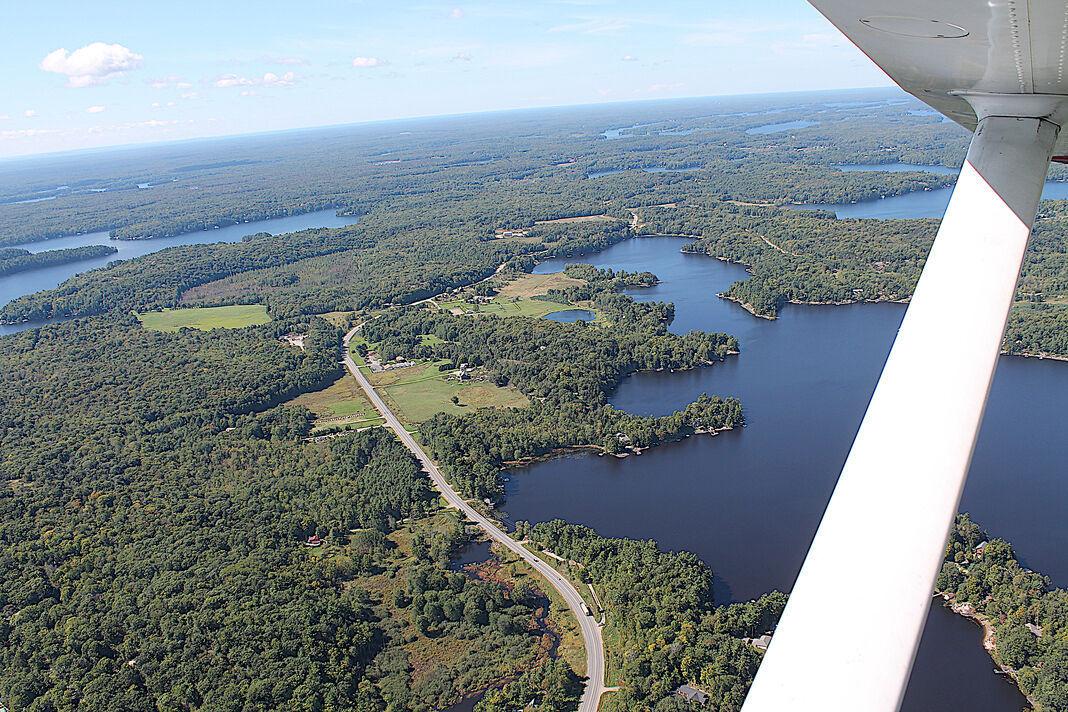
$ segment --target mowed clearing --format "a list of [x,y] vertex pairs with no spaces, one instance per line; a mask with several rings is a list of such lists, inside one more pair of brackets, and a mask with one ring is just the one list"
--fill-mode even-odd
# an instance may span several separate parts
[[317,392],[303,394],[289,402],[289,405],[304,406],[316,416],[312,436],[325,429],[339,428],[344,430],[364,428],[382,424],[383,420],[368,401],[354,378],[346,374],[326,389]]
[[[371,382],[408,428],[415,428],[438,413],[461,415],[482,407],[529,407],[529,400],[515,388],[501,388],[490,382],[474,380],[462,382],[454,378],[447,378],[448,372],[439,371],[438,365],[444,362],[438,361],[369,375]],[[458,403],[452,403],[452,396],[457,396]]]
[[561,272],[549,274],[528,274],[521,277],[499,287],[498,292],[498,298],[506,300],[514,298],[530,298],[535,296],[547,294],[550,290],[555,289],[563,290],[573,286],[582,286],[586,282],[565,275]]
[[535,221],[535,225],[559,224],[578,223],[603,222],[614,222],[619,219],[603,214],[597,215],[577,216],[553,219]]
[[562,290],[572,286],[581,286],[584,281],[565,276],[561,273],[540,275],[536,274],[526,274],[506,283],[495,285],[499,292],[490,302],[477,303],[463,299],[436,301],[437,306],[457,313],[470,314],[491,314],[501,316],[523,316],[533,318],[539,318],[551,313],[572,308],[574,305],[561,302],[548,301],[532,298],[543,295],[554,289]]
[[491,302],[479,304],[472,303],[462,300],[457,300],[437,302],[438,306],[455,313],[470,314],[487,314],[501,316],[522,316],[534,318],[538,318],[554,312],[569,309],[571,305],[541,300],[514,298],[503,300],[498,297]]
[[190,328],[204,331],[221,328],[239,328],[266,323],[270,321],[265,305],[256,304],[215,307],[205,307],[173,309],[136,314],[145,329],[163,332],[175,332],[182,328]]

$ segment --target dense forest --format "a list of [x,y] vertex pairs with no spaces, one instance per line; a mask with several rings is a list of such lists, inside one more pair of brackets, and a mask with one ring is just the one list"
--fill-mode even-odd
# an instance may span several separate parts
[[786,595],[774,591],[752,602],[715,606],[712,594],[712,571],[690,552],[664,553],[654,542],[603,538],[589,528],[557,520],[532,526],[525,522],[517,522],[517,534],[582,567],[580,575],[599,588],[607,613],[605,636],[612,676],[623,689],[605,697],[604,706],[611,711],[651,710],[661,711],[690,709],[674,692],[680,684],[696,684],[710,696],[703,709],[730,712],[739,710],[761,660],[761,654],[746,638],[756,638],[773,629],[786,604]]
[[0,248],[0,277],[27,270],[41,268],[105,256],[118,252],[115,247],[104,245],[90,245],[88,246],[32,253],[25,249],[13,248]]
[[[836,202],[943,185],[944,178],[926,175],[839,173],[833,164],[905,161],[959,164],[967,138],[963,129],[911,113],[921,105],[887,89],[853,93],[851,105],[841,105],[842,93],[798,95],[796,100],[745,97],[683,100],[573,109],[520,111],[501,115],[436,118],[293,132],[285,137],[257,136],[159,146],[101,156],[52,158],[0,167],[0,244],[13,244],[81,232],[109,230],[120,239],[150,238],[332,207],[357,214],[394,199],[411,200],[435,193],[439,209],[476,191],[486,194],[482,210],[493,215],[489,227],[520,226],[533,220],[597,213],[606,201],[640,196],[654,188],[683,197],[694,183],[716,197],[787,202]],[[746,131],[763,123],[817,119],[817,125],[791,134],[751,134]],[[619,132],[616,141],[604,133],[624,113],[637,125]],[[644,173],[643,168],[701,167],[692,173]],[[586,173],[607,168],[632,170],[587,181]],[[44,202],[18,203],[42,195],[55,198]]]
[[399,211],[366,217],[358,225],[333,229],[313,229],[276,237],[265,233],[250,236],[240,243],[174,247],[130,261],[75,276],[56,288],[23,297],[0,308],[0,321],[17,322],[55,317],[86,316],[116,310],[122,313],[180,306],[210,306],[252,302],[267,304],[271,315],[277,317],[371,308],[420,300],[492,275],[501,264],[537,251],[570,255],[598,250],[633,234],[622,224],[582,226],[565,231],[548,226],[532,229],[529,237],[514,239],[492,239],[492,234],[473,241],[464,229],[430,229],[419,225],[423,215],[417,210]]
[[[937,225],[935,220],[842,220],[781,209],[788,204],[849,202],[945,186],[951,177],[921,172],[840,171],[838,164],[907,162],[956,166],[963,156],[967,134],[890,91],[870,91],[843,98],[800,94],[795,104],[751,98],[682,101],[626,107],[635,125],[609,132],[613,112],[595,106],[563,113],[517,112],[505,118],[466,117],[461,135],[454,118],[301,133],[265,152],[269,137],[251,137],[228,142],[224,154],[193,145],[152,148],[108,163],[67,159],[63,191],[45,203],[0,204],[0,245],[106,228],[119,238],[145,238],[330,207],[361,216],[361,226],[333,231],[309,231],[304,238],[254,239],[250,245],[171,250],[145,259],[139,267],[122,266],[76,277],[57,289],[18,300],[0,310],[0,319],[13,322],[98,313],[109,308],[146,309],[187,304],[265,303],[276,317],[365,308],[414,301],[484,277],[510,258],[531,253],[582,254],[640,232],[701,237],[692,249],[748,265],[754,275],[725,292],[761,316],[773,316],[785,302],[839,302],[908,299]],[[1064,226],[1060,207],[1044,206],[1050,240],[1036,240],[1024,275],[1040,275],[1041,284],[1022,289],[1005,347],[1012,353],[1068,355],[1060,327],[1068,321],[1059,284],[1068,283],[1059,257]],[[51,163],[43,161],[31,175],[18,166],[0,170],[0,199],[19,200],[54,191]],[[588,226],[554,224],[548,221],[601,214],[618,222]],[[787,132],[751,133],[763,124],[800,120],[813,124]],[[1066,169],[1054,166],[1051,175],[1064,178]]]
[[[0,307],[0,321],[87,317],[0,338],[0,700],[14,710],[178,709],[435,710],[489,688],[479,711],[574,708],[581,686],[573,668],[536,643],[548,603],[535,585],[447,570],[448,557],[467,539],[463,524],[442,511],[418,465],[395,439],[378,430],[312,441],[310,412],[285,403],[340,378],[340,332],[316,314],[359,311],[380,355],[472,364],[531,399],[530,408],[437,415],[421,425],[419,436],[460,491],[473,498],[500,499],[503,468],[574,446],[615,454],[743,424],[742,403],[705,394],[671,416],[641,417],[611,407],[608,396],[624,377],[640,369],[689,369],[711,365],[740,349],[727,333],[671,333],[672,305],[637,302],[620,291],[654,285],[656,275],[571,266],[566,275],[578,282],[541,298],[590,307],[600,316],[594,324],[451,313],[415,303],[506,271],[528,272],[544,257],[585,255],[642,233],[693,237],[688,250],[746,265],[752,275],[725,293],[760,316],[774,316],[785,303],[905,300],[911,293],[938,224],[933,220],[836,220],[832,214],[789,210],[795,202],[846,202],[946,186],[945,175],[840,171],[839,164],[905,162],[958,166],[968,137],[899,94],[882,90],[850,95],[686,100],[626,105],[629,127],[617,129],[619,106],[410,121],[12,162],[0,168],[0,272],[104,255],[105,246],[35,253],[12,246],[77,233],[110,229],[118,239],[144,239],[329,207],[361,218],[356,226],[247,237],[242,243],[177,247],[87,273]],[[772,629],[786,598],[777,592],[745,604],[715,605],[709,568],[689,553],[661,553],[655,543],[604,538],[583,527],[552,521],[519,532],[575,563],[607,598],[609,662],[622,690],[605,698],[610,710],[685,710],[674,688],[689,682],[710,693],[709,709],[738,710],[761,657],[747,639]],[[998,662],[1014,670],[1022,689],[1044,710],[1068,709],[1061,592],[1020,567],[1008,545],[994,540],[976,555],[983,534],[966,519],[959,522],[938,587],[996,625]],[[1009,352],[1068,355],[1068,207],[1046,201],[1041,209],[1004,345]],[[265,303],[273,322],[247,329],[161,333],[142,330],[133,310]],[[752,132],[764,124],[805,120],[814,125],[781,133]],[[303,350],[282,343],[287,333],[308,333]]]
[[1008,670],[1038,712],[1058,712],[1068,708],[1068,591],[1050,588],[1048,579],[1021,566],[1010,544],[1000,539],[993,539],[965,514],[959,516],[951,533],[944,564],[935,587],[959,610],[977,619],[993,630],[994,659]]
[[[0,695],[15,710],[297,709],[302,710],[433,710],[495,681],[530,671],[535,649],[525,623],[541,603],[495,582],[472,582],[444,570],[452,544],[417,533],[427,514],[438,507],[418,463],[390,434],[375,430],[316,443],[303,441],[312,423],[308,410],[275,404],[333,381],[339,373],[339,333],[325,321],[282,322],[241,330],[166,334],[142,330],[133,318],[80,320],[8,337],[0,357],[0,464],[3,472],[0,577]],[[474,652],[447,678],[413,687],[404,646],[412,635],[396,621],[410,619],[419,627],[411,645],[431,636],[466,641]],[[405,557],[388,538],[407,517],[416,536],[435,544]],[[374,574],[409,581],[404,601],[366,590],[359,584]],[[308,333],[304,351],[283,344],[277,337],[294,329]],[[312,534],[327,542],[319,549],[303,546]],[[570,679],[563,663],[557,663],[553,679]]]

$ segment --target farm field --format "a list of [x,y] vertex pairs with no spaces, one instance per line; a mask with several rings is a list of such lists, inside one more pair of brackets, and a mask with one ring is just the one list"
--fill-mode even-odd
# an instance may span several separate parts
[[316,419],[312,434],[328,428],[358,429],[382,424],[383,420],[370,404],[354,379],[347,374],[325,389],[317,392],[303,394],[290,402],[289,405],[297,405],[306,407],[315,414]]
[[[529,406],[529,400],[514,388],[501,388],[491,383],[480,381],[470,381],[462,382],[445,378],[448,373],[437,370],[440,362],[432,362],[370,375],[370,380],[409,428],[414,428],[438,413],[445,412],[460,416],[472,409],[487,407],[507,408]],[[452,396],[457,396],[458,403],[452,403]]]
[[171,309],[143,313],[136,315],[145,329],[163,332],[175,332],[182,328],[190,328],[205,331],[220,328],[241,328],[249,326],[268,323],[270,319],[265,305],[238,305],[218,307],[203,307]]
[[572,308],[572,305],[535,299],[511,298],[503,299],[498,296],[491,302],[479,304],[474,304],[461,300],[455,300],[444,302],[438,302],[439,306],[448,310],[458,310],[466,314],[489,314],[501,316],[522,316],[534,318],[539,318],[551,313]]

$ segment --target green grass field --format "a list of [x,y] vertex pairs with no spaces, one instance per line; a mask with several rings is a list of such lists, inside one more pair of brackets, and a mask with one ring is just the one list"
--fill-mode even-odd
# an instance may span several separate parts
[[574,308],[572,305],[540,300],[521,298],[515,301],[510,298],[502,299],[498,296],[493,302],[477,305],[458,300],[443,302],[439,302],[439,306],[447,310],[459,309],[468,314],[490,314],[502,316],[522,316],[534,318],[539,318],[553,312]]
[[353,377],[347,374],[325,389],[317,392],[304,394],[289,402],[290,405],[300,405],[306,407],[315,414],[316,418],[312,433],[329,427],[358,428],[368,427],[381,424],[383,420],[374,409],[364,395]]
[[240,328],[270,322],[265,305],[256,304],[215,307],[168,309],[158,312],[148,312],[136,315],[145,329],[164,332],[175,332],[182,328],[191,328],[199,330],[210,330],[220,328]]
[[[446,373],[439,371],[437,362],[371,375],[370,380],[409,429],[416,427],[434,415],[443,412],[460,415],[479,407],[527,407],[530,403],[525,396],[513,388],[500,388],[493,384],[481,381],[460,382],[446,379]],[[458,404],[451,403],[451,398],[455,395],[458,399]]]
[[349,353],[354,362],[360,367],[366,367],[366,360],[357,350],[357,346],[361,344],[367,346],[368,342],[362,335],[356,334],[350,339],[349,346]]
[[498,299],[503,301],[514,297],[527,298],[545,294],[554,289],[564,290],[572,286],[582,286],[586,281],[569,277],[561,272],[549,274],[525,274],[519,277],[499,286]]

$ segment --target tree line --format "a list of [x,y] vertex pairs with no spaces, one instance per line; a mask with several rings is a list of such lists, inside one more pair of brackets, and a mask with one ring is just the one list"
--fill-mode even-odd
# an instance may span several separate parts
[[0,277],[23,271],[70,263],[114,254],[118,251],[115,247],[104,245],[89,245],[81,247],[44,251],[36,253],[32,253],[27,250],[15,248],[6,248],[0,249]]
[[1068,591],[1051,587],[1048,578],[1021,565],[1011,545],[1004,540],[992,538],[966,514],[958,515],[950,536],[944,563],[936,583],[936,591],[948,596],[956,606],[968,605],[994,629],[994,648],[991,653],[997,662],[1013,671],[1013,679],[1039,712],[1062,712],[1068,708]]

